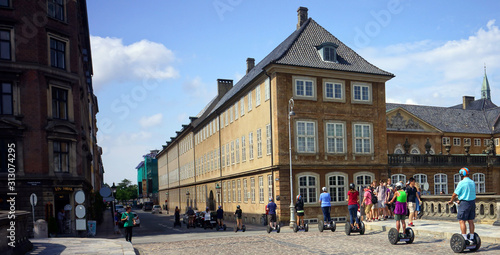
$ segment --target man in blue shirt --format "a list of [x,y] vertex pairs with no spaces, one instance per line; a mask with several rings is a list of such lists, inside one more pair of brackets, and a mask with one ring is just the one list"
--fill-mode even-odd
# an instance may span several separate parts
[[268,213],[270,216],[270,221],[269,223],[272,228],[276,228],[276,221],[277,221],[276,217],[276,213],[277,205],[273,202],[273,198],[271,196],[269,199],[269,202],[267,206]]
[[[449,203],[450,205],[458,196],[458,200],[457,218],[460,224],[461,233],[465,239],[470,241],[472,243],[474,236],[474,224],[476,205],[475,206],[476,192],[475,185],[474,181],[469,178],[469,169],[465,167],[459,170],[459,175],[463,178],[458,184],[455,190]],[[467,229],[465,224],[466,220],[469,224],[469,228],[470,232],[468,237],[466,233]]]
[[330,195],[327,191],[327,188],[325,187],[322,188],[323,193],[321,193],[319,199],[319,203],[321,204],[321,208],[324,216],[324,223],[328,223],[331,221],[330,214],[331,202],[330,204],[331,199]]

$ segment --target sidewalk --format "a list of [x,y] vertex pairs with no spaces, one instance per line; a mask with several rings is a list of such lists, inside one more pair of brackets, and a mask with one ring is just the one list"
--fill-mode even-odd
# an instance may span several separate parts
[[103,223],[97,226],[97,230],[96,237],[81,238],[77,237],[52,238],[40,239],[30,239],[34,247],[28,254],[52,255],[57,254],[107,254],[134,255],[136,254],[131,243],[125,241],[122,234],[114,234],[114,226],[110,211],[106,210],[103,215],[104,219]]
[[[453,222],[451,221],[423,220],[420,219],[413,222],[415,226],[412,228],[416,236],[423,235],[430,235],[435,236],[442,238],[450,239],[452,235],[456,233],[460,233],[460,230],[458,221]],[[482,242],[493,243],[500,243],[500,227],[491,225],[481,224],[475,224],[475,231],[480,237]],[[394,219],[384,220],[386,221],[365,222],[366,229],[369,230],[384,231],[388,231],[392,228],[396,228],[396,224]],[[409,220],[406,220],[407,225]]]

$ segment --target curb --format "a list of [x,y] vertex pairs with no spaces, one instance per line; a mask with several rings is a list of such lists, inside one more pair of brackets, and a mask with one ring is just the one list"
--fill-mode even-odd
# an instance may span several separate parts
[[[451,239],[452,235],[456,233],[454,233],[425,230],[420,230],[417,228],[413,228],[413,230],[416,236],[420,235],[435,236],[445,239]],[[385,232],[392,228],[392,227],[373,225],[365,224],[367,230],[383,231]],[[493,243],[500,243],[500,238],[491,237],[487,236],[480,236],[482,242]]]

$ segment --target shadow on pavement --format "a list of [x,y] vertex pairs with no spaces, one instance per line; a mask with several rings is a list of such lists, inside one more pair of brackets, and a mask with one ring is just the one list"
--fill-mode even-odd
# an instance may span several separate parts
[[66,246],[60,244],[46,243],[36,243],[36,241],[32,241],[33,243],[33,250],[32,250],[26,254],[48,255],[57,255],[62,253],[66,248]]

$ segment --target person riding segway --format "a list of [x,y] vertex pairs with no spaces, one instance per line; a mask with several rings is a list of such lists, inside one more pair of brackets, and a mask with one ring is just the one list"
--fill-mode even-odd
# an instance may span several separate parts
[[[407,203],[406,205],[407,199],[407,193],[403,189],[402,183],[396,183],[396,191],[392,199],[389,204],[393,203],[396,199],[395,209],[394,211],[396,223],[396,228],[391,228],[388,234],[389,242],[394,245],[400,241],[404,241],[408,244],[413,243],[414,239],[414,231],[410,227],[406,228],[406,223]],[[400,224],[402,225],[402,229],[404,229],[404,233],[400,233]]]
[[[470,173],[468,168],[464,167],[459,170],[459,174],[462,179],[458,184],[449,202],[447,203],[452,204],[457,196],[459,201],[455,203],[458,205],[457,212],[457,218],[460,224],[461,234],[454,234],[450,240],[450,246],[455,253],[459,253],[466,249],[473,251],[477,251],[481,245],[481,240],[478,234],[474,232],[475,228],[474,222],[476,206],[475,202],[476,196],[476,190],[474,181],[469,178]],[[467,235],[466,221],[469,225],[469,234]]]
[[363,235],[365,231],[365,227],[363,222],[360,222],[358,215],[357,215],[359,207],[358,205],[359,201],[359,192],[355,189],[355,185],[354,183],[350,183],[349,188],[350,188],[348,192],[348,209],[350,217],[350,224],[345,223],[345,231],[347,235],[349,235],[353,232],[359,232],[361,236],[362,235]]
[[226,226],[227,225],[223,224],[223,218],[224,212],[221,205],[220,207],[219,205],[217,212],[217,224],[216,229],[217,231],[221,229],[225,231],[226,230]]
[[299,195],[301,194],[297,195],[297,201],[295,205],[295,209],[297,214],[297,222],[293,227],[293,231],[296,232],[303,230],[303,231],[308,232],[308,224],[304,224],[304,202],[301,195]]
[[238,232],[236,231],[241,230],[243,232],[247,231],[246,230],[246,226],[242,224],[242,211],[239,204],[238,206],[237,204],[237,210],[235,212],[235,216],[237,223],[235,227],[235,232]]
[[269,233],[273,231],[275,231],[278,233],[280,233],[280,226],[281,225],[277,224],[276,212],[277,206],[273,201],[273,199],[271,196],[269,199],[269,202],[266,208],[270,217],[269,224],[267,227],[267,232]]
[[174,214],[174,227],[178,226],[182,227],[180,220],[180,211],[177,206],[176,206]]
[[194,228],[196,227],[195,224],[195,215],[196,217],[194,210],[190,207],[189,207],[187,212],[186,213],[188,216],[188,221],[187,228],[191,228],[190,227]]
[[336,223],[331,219],[330,214],[331,205],[330,200],[331,202],[331,197],[329,193],[328,194],[327,189],[328,188],[324,187],[322,188],[323,194],[322,192],[319,198],[319,202],[323,213],[324,219],[323,221],[318,223],[318,228],[320,232],[324,232],[322,231],[330,229],[333,233],[336,229]]

